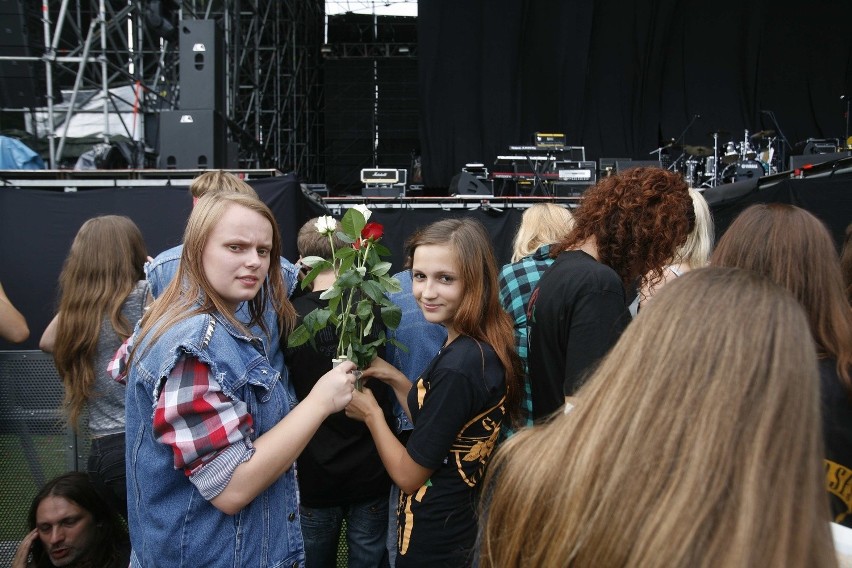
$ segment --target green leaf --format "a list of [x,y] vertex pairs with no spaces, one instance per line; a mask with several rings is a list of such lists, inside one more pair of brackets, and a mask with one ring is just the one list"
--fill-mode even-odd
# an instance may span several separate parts
[[336,257],[340,260],[347,259],[351,257],[355,257],[357,255],[357,251],[351,247],[342,247],[336,251]]
[[396,305],[389,307],[384,305],[381,309],[381,317],[386,327],[390,329],[396,329],[399,325],[401,321],[402,313],[401,309]]
[[306,343],[310,338],[311,340],[311,335],[306,328],[305,325],[300,325],[290,333],[289,338],[288,336],[287,346],[292,348],[300,346]]
[[391,255],[391,251],[386,247],[378,242],[373,243],[373,250],[380,256],[387,256]]
[[371,332],[375,317],[371,312],[367,321],[363,328],[362,337],[368,337]]
[[403,352],[408,353],[409,351],[408,347],[404,344],[395,339],[391,338],[387,341],[396,347],[402,350]]
[[361,289],[374,303],[380,303],[384,297],[384,291],[375,281],[370,280],[362,282]]
[[385,290],[386,293],[398,293],[402,291],[402,288],[400,282],[397,278],[393,277],[380,276],[379,281],[381,285]]
[[336,298],[340,296],[342,291],[336,284],[321,293],[320,299],[325,300],[329,300],[333,298]]
[[362,282],[362,277],[355,269],[349,269],[338,277],[334,285],[335,287],[346,288],[352,288]]
[[372,313],[372,303],[367,300],[361,300],[357,306],[356,312],[360,320],[366,320]]
[[[353,266],[356,259],[356,255],[349,255],[344,257],[340,265],[338,270],[338,274],[342,274],[350,270]],[[354,249],[349,249],[353,250],[354,253]]]
[[344,232],[353,239],[360,237],[361,232],[367,223],[362,213],[355,208],[350,208],[345,213],[341,221],[341,226]]
[[311,269],[309,273],[302,279],[301,285],[302,289],[308,289],[309,286],[314,280],[325,268],[318,266]]
[[345,243],[350,244],[354,243],[357,237],[355,238],[351,237],[340,231],[339,230],[336,234],[337,238],[338,238]]
[[321,263],[325,263],[326,264],[325,268],[331,268],[331,263],[322,257],[316,256],[308,256],[301,258],[300,262],[304,265],[309,267],[314,268]]
[[382,276],[387,274],[392,266],[392,263],[382,261],[374,265],[370,271],[370,274],[377,276]]
[[304,319],[304,324],[312,333],[314,335],[321,330],[325,328],[331,315],[331,311],[325,308],[317,308],[310,312]]

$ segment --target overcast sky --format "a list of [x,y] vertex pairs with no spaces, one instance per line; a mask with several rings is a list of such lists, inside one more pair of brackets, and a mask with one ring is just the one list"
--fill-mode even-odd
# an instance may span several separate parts
[[379,15],[417,16],[417,0],[387,0],[365,1],[332,1],[326,0],[326,15],[349,12],[360,14],[373,14],[374,12]]

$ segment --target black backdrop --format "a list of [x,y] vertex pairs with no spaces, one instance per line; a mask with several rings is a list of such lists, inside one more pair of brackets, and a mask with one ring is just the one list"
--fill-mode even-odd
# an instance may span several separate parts
[[[0,341],[0,349],[37,349],[39,337],[55,312],[58,277],[65,257],[75,234],[85,220],[96,215],[123,214],[132,218],[142,230],[150,254],[155,254],[179,243],[191,206],[191,199],[186,188],[165,186],[96,189],[67,193],[41,189],[0,188],[0,280],[10,298],[27,319],[31,332],[30,339],[19,346]],[[831,177],[787,180],[764,187],[733,184],[704,192],[713,213],[718,238],[742,209],[756,202],[779,202],[795,204],[811,211],[826,223],[838,244],[842,242],[846,225],[852,220],[852,181],[848,174]],[[395,271],[402,268],[404,242],[416,228],[446,217],[471,216],[481,221],[491,237],[499,264],[510,261],[512,241],[523,212],[522,207],[498,201],[500,208],[483,208],[473,204],[470,209],[414,208],[384,208],[372,206],[372,219],[385,226],[384,244],[390,248]],[[249,182],[273,211],[281,227],[285,258],[297,259],[295,239],[298,230],[308,218],[329,213],[319,201],[305,198],[294,178],[278,177]],[[344,208],[352,205],[350,201],[340,204]]]
[[[40,336],[54,314],[57,301],[57,284],[62,265],[76,233],[85,220],[98,215],[115,214],[128,216],[140,227],[150,256],[180,243],[192,203],[187,187],[162,186],[158,187],[117,187],[66,192],[43,189],[0,187],[0,281],[11,300],[27,319],[31,333],[29,340],[17,347],[0,340],[0,349],[37,349]],[[295,177],[285,176],[255,180],[249,182],[273,211],[281,228],[285,257],[296,259],[295,235],[302,223],[311,216]]]
[[837,0],[751,0],[747,1],[665,0],[474,0],[463,2],[446,0],[420,3],[418,19],[421,131],[423,170],[427,186],[444,188],[466,162],[481,161],[489,164],[511,144],[530,144],[533,131],[564,132],[569,145],[585,145],[587,158],[624,157],[646,160],[663,139],[678,137],[695,113],[701,115],[684,138],[687,144],[712,146],[711,130],[725,129],[734,140],[742,139],[744,132],[776,128],[761,110],[772,110],[791,145],[808,138],[844,138],[846,126],[842,95],[852,94],[852,33],[852,2]]

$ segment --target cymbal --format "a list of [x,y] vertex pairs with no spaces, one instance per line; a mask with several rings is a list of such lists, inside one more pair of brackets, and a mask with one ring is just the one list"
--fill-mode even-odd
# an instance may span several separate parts
[[684,146],[684,151],[688,154],[692,156],[699,157],[705,157],[713,155],[713,149],[708,147],[702,146]]
[[725,137],[730,135],[730,132],[726,130],[719,130],[715,131],[711,131],[707,133],[707,137],[708,136],[712,138],[714,135],[718,135],[721,139],[721,137]]
[[775,131],[770,129],[771,130],[765,130],[759,131],[755,133],[750,136],[751,139],[758,139],[766,137],[770,137],[775,135]]

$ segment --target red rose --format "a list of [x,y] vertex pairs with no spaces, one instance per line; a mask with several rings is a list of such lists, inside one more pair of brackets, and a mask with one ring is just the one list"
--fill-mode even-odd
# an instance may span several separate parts
[[382,237],[383,233],[383,226],[376,222],[368,222],[363,229],[361,233],[361,237],[365,239],[369,239],[376,240]]
[[352,246],[355,250],[360,250],[361,246],[361,239],[356,239]]

